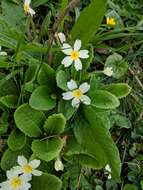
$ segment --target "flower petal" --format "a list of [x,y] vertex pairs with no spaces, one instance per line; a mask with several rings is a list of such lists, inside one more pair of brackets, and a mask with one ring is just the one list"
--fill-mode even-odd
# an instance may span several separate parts
[[[20,190],[29,190],[31,188],[31,184],[29,183],[24,183],[20,188]],[[19,190],[19,189],[18,188],[18,190]]]
[[74,50],[77,51],[81,48],[81,40],[77,39],[74,44]]
[[0,52],[0,56],[7,56],[7,52]]
[[68,83],[67,81],[67,86],[69,90],[73,90],[77,88],[77,85],[75,81],[71,79]]
[[35,159],[29,162],[30,167],[31,165],[34,170],[36,168],[39,167],[40,163],[41,163],[40,160]]
[[90,85],[86,82],[82,84],[81,84],[79,88],[82,92],[83,93],[85,93],[89,91],[90,87]]
[[27,163],[27,159],[23,156],[18,156],[18,157],[17,161],[20,166],[26,165]]
[[24,4],[28,4],[28,6],[31,2],[31,0],[25,0],[24,3]]
[[84,103],[84,104],[89,105],[91,104],[91,100],[88,96],[84,95],[79,99]]
[[76,59],[78,60],[75,60],[74,64],[75,68],[77,71],[82,70],[82,64],[80,60],[81,59]]
[[71,93],[70,91],[62,94],[64,100],[71,100],[73,97],[72,91]]
[[32,173],[34,176],[41,176],[42,174],[42,172],[38,170],[33,170]]
[[6,172],[6,174],[8,179],[10,179],[15,176],[16,178],[18,176],[18,172],[13,169],[12,169]]
[[59,39],[61,43],[64,43],[66,41],[66,37],[64,33],[61,32],[57,34]]
[[71,46],[69,44],[65,43],[64,43],[62,47],[62,52],[66,54],[66,55],[70,55],[73,50]]
[[79,53],[79,57],[82,58],[88,58],[89,56],[88,52],[89,54],[89,51],[87,50],[80,50]]
[[56,171],[63,171],[64,170],[64,166],[61,160],[60,159],[59,157],[55,162],[54,167]]
[[80,100],[76,98],[75,97],[72,101],[72,106],[78,108],[80,103]]
[[65,67],[69,67],[72,63],[73,61],[70,56],[66,56],[62,61],[62,63]]
[[27,182],[31,180],[32,179],[32,175],[30,174],[24,174],[19,177],[19,178],[23,180],[21,181]]
[[36,13],[30,6],[29,11],[30,15],[32,16]]
[[21,166],[15,166],[14,168],[13,166],[14,171],[18,173],[18,174],[22,174],[23,172],[23,170]]

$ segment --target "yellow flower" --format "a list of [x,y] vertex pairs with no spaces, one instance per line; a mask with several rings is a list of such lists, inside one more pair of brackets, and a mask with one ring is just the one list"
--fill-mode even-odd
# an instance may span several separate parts
[[107,17],[106,23],[108,24],[106,25],[115,26],[116,24],[115,18],[111,17],[112,18]]

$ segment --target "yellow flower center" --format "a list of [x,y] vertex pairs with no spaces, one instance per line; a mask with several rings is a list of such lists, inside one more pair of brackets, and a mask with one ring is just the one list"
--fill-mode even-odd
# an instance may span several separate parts
[[29,13],[30,8],[28,4],[24,4],[24,11],[25,13]]
[[73,96],[76,98],[80,99],[83,94],[81,90],[79,89],[73,91]]
[[107,25],[110,25],[115,26],[116,24],[116,22],[114,18],[107,18]]
[[15,188],[16,189],[22,185],[22,180],[18,177],[16,177],[12,179],[10,185],[11,183],[12,188]]
[[31,166],[27,164],[28,165],[23,166],[23,172],[26,173],[32,173],[32,166]]
[[77,51],[72,51],[71,53],[71,57],[73,60],[77,60],[79,57],[79,52]]

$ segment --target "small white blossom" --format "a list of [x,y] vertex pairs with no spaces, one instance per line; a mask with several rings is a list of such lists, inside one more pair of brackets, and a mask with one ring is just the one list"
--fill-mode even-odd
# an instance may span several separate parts
[[27,190],[31,188],[31,184],[29,183],[27,183],[31,180],[31,176],[27,175],[21,175],[19,176],[17,172],[13,169],[9,171],[7,171],[7,179],[8,177],[7,181],[0,183],[1,190]]
[[108,174],[108,179],[111,179],[112,178],[111,173],[111,167],[107,164],[105,167],[106,172],[104,173],[107,174]]
[[26,14],[30,14],[32,17],[35,13],[35,12],[30,6],[31,0],[24,0],[24,11]]
[[0,45],[0,56],[7,56],[7,52],[2,51],[2,47]]
[[40,164],[40,160],[35,159],[31,161],[28,162],[26,158],[23,156],[18,156],[18,160],[17,161],[20,166],[13,167],[15,168],[13,169],[19,173],[19,174],[32,175],[37,176],[41,176],[42,174],[42,172],[38,170],[36,170],[37,166],[38,168]]
[[67,82],[67,86],[70,91],[66,92],[62,94],[64,100],[72,100],[72,106],[78,108],[80,104],[81,101],[83,104],[90,105],[91,101],[91,99],[86,95],[84,94],[87,93],[89,91],[90,87],[91,86],[87,83],[86,82],[80,85],[78,89],[78,87],[75,81],[73,80],[69,80],[71,81]]
[[66,37],[64,33],[60,32],[61,33],[57,33],[55,34],[55,38],[59,40],[62,45],[65,41],[66,43]]
[[66,67],[68,67],[74,63],[75,68],[77,71],[82,70],[82,64],[80,59],[88,58],[89,57],[89,53],[88,55],[89,51],[87,50],[80,50],[81,46],[81,40],[76,40],[74,44],[74,45],[73,49],[69,44],[65,43],[64,43],[62,48],[62,52],[67,55],[62,61],[62,64]]
[[57,158],[55,162],[54,167],[56,171],[63,171],[64,170],[64,166],[60,158]]
[[106,67],[103,71],[104,74],[110,77],[111,76],[113,75],[113,68],[111,67]]

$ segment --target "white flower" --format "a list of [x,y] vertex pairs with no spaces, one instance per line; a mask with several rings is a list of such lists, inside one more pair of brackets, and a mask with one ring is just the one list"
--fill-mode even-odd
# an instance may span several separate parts
[[42,174],[42,172],[38,170],[36,170],[37,166],[38,168],[40,164],[40,160],[35,159],[31,161],[28,163],[27,159],[23,156],[18,156],[18,160],[17,161],[20,166],[13,167],[15,168],[13,169],[19,173],[19,174],[32,175],[32,174],[36,176],[41,176]]
[[86,95],[84,95],[85,93],[89,91],[90,87],[91,86],[87,83],[86,82],[80,85],[78,89],[78,87],[75,81],[73,80],[69,80],[71,81],[67,82],[67,86],[70,91],[67,92],[62,94],[64,100],[71,100],[72,98],[72,106],[78,108],[80,103],[81,102],[87,105],[90,105],[91,101],[89,97]]
[[103,71],[104,74],[110,77],[111,76],[113,75],[113,68],[111,67],[106,67]]
[[59,159],[61,158],[57,158],[57,160],[55,162],[54,167],[56,171],[63,171],[64,170],[64,166],[61,160]]
[[57,38],[60,42],[61,43],[63,44],[66,40],[66,37],[64,33],[60,32],[61,33],[57,33],[55,34],[55,38]]
[[1,45],[0,48],[0,56],[7,56],[7,52],[1,51],[2,49]]
[[32,17],[35,13],[35,12],[30,6],[31,0],[24,0],[24,11],[26,14],[30,14]]
[[111,173],[111,168],[108,164],[105,166],[105,170],[108,171],[104,173],[107,174],[108,174],[108,179],[111,179],[112,178]]
[[82,70],[82,64],[80,58],[87,58],[90,56],[88,55],[89,51],[87,50],[80,50],[81,46],[81,40],[76,40],[74,44],[74,48],[72,48],[69,44],[65,43],[63,44],[62,51],[64,53],[67,55],[62,61],[62,63],[65,67],[69,67],[73,62],[75,67],[75,68],[77,71]]
[[7,171],[7,176],[8,180],[4,182],[0,183],[1,190],[27,190],[31,188],[31,184],[29,183],[27,183],[31,180],[31,176],[25,175],[20,175],[20,177],[16,171],[12,169],[13,170]]

